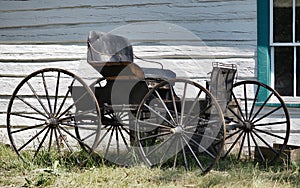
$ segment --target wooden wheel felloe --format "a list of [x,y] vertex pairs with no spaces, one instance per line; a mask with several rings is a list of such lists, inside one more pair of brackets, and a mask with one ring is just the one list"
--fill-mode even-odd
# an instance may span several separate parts
[[146,164],[150,166],[161,164],[173,167],[183,166],[188,170],[198,168],[204,173],[208,172],[219,158],[222,151],[225,135],[225,125],[222,112],[220,107],[213,96],[202,86],[194,82],[183,79],[177,79],[169,81],[164,81],[154,87],[144,98],[139,106],[136,119],[136,131],[137,146],[140,153]]
[[225,119],[227,123],[227,131],[228,131],[225,144],[225,150],[224,157],[225,157],[232,153],[232,157],[239,159],[253,159],[255,154],[257,159],[266,162],[275,162],[283,151],[288,141],[290,129],[290,120],[287,108],[283,100],[275,90],[265,84],[255,81],[243,81],[234,84],[232,91],[232,105],[229,105]]
[[39,161],[36,159],[41,159],[46,162],[50,162],[54,160],[58,160],[64,157],[70,156],[78,162],[82,162],[76,155],[82,151],[89,153],[93,151],[94,140],[98,136],[101,124],[100,117],[100,110],[93,92],[88,85],[86,85],[82,79],[70,72],[62,69],[52,68],[48,68],[34,72],[22,80],[13,93],[8,106],[7,115],[7,128],[10,141],[14,149],[21,158],[26,162]]

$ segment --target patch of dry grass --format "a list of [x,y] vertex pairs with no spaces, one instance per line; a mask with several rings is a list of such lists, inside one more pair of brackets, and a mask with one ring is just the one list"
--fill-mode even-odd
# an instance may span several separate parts
[[295,163],[284,166],[280,165],[268,167],[263,167],[252,162],[231,161],[229,160],[218,163],[214,169],[205,175],[201,175],[200,170],[186,172],[183,168],[174,170],[163,168],[151,168],[143,166],[139,166],[128,168],[122,167],[118,167],[114,165],[96,164],[91,163],[86,167],[82,168],[73,164],[61,164],[57,161],[51,166],[46,166],[23,163],[11,149],[11,148],[0,144],[0,187],[70,187],[74,188],[85,187],[217,187],[274,187],[300,187],[300,163]]

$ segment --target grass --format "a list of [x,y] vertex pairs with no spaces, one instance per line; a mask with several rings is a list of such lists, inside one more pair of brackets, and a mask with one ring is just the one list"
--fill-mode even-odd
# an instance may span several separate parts
[[139,166],[128,168],[104,164],[104,162],[97,163],[91,162],[85,167],[80,167],[71,163],[61,163],[55,160],[51,166],[40,164],[27,164],[20,160],[10,147],[5,145],[0,145],[0,187],[70,187],[74,188],[85,187],[217,187],[285,187],[300,187],[300,163],[294,163],[287,165],[280,164],[266,167],[254,162],[231,161],[228,159],[220,162],[210,172],[203,176],[200,171],[196,170],[187,172],[183,169],[179,169],[173,170],[165,168],[151,168],[143,166]]

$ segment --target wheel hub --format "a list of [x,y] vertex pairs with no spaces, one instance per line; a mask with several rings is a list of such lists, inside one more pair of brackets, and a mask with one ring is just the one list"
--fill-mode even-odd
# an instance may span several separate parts
[[251,130],[252,132],[253,127],[254,127],[252,123],[247,121],[243,124],[245,125],[245,130],[250,132]]
[[58,119],[54,117],[50,117],[50,118],[46,120],[46,124],[51,127],[54,128],[58,126]]
[[183,131],[183,127],[180,125],[179,125],[176,127],[171,129],[171,132],[175,134],[181,134]]

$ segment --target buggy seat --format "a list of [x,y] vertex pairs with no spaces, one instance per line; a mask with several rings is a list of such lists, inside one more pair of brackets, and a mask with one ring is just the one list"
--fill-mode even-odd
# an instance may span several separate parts
[[145,78],[160,79],[164,80],[165,79],[169,79],[176,78],[176,73],[173,72],[173,71],[165,69],[153,68],[143,68],[144,74],[145,74]]
[[106,80],[104,87],[100,84],[95,87],[95,93],[100,107],[113,105],[134,104],[139,104],[148,91],[147,85],[145,82],[145,76],[143,70],[137,65],[133,63],[133,53],[132,46],[126,38],[112,34],[93,31],[89,31],[88,42],[87,62],[103,76],[99,81]]
[[[115,79],[125,78],[124,75],[120,75],[120,71],[125,74],[123,68],[129,65],[127,74],[128,78],[134,79],[133,75],[137,76],[138,79],[167,79],[176,78],[176,74],[171,70],[156,68],[141,68],[133,63],[133,51],[132,46],[126,38],[119,36],[107,33],[91,31],[88,38],[88,48],[87,61],[107,79]],[[131,76],[128,75],[132,74]]]

